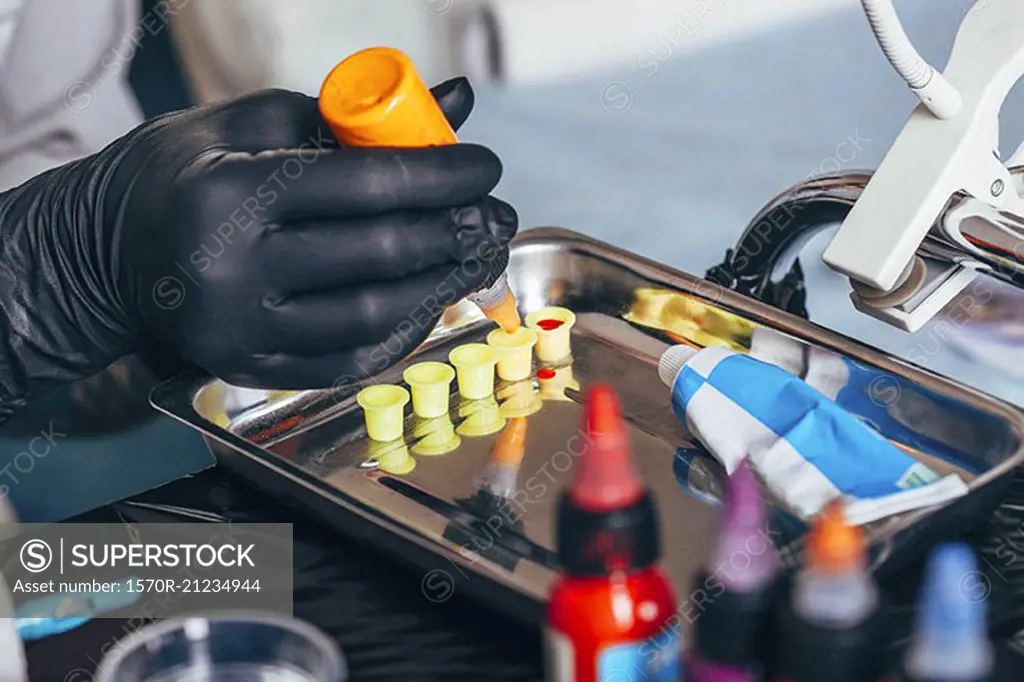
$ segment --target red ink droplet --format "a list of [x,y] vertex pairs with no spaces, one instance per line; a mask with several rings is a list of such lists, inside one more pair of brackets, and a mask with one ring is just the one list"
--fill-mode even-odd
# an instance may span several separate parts
[[537,371],[537,377],[543,380],[547,380],[555,378],[556,374],[555,370],[550,368],[543,368]]
[[537,322],[537,326],[546,331],[554,330],[558,328],[564,324],[564,321],[555,319],[545,319]]

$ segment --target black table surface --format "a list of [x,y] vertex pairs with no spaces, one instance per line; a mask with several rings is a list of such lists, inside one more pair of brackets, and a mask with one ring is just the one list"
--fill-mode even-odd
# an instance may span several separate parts
[[[213,470],[75,519],[79,522],[125,522],[136,523],[185,521],[286,522],[294,524],[295,615],[314,623],[338,641],[348,662],[351,680],[446,680],[543,680],[540,636],[536,629],[505,620],[478,603],[461,599],[458,594],[441,604],[428,600],[421,590],[421,574],[338,534],[314,520],[252,489],[223,470]],[[1012,635],[1024,627],[1024,472],[1019,473],[1009,496],[994,516],[966,539],[979,550],[990,596],[992,629],[1000,644],[1001,680],[1024,680],[1024,648],[1012,644]],[[70,632],[31,644],[28,649],[31,680],[89,681],[99,659],[117,638],[126,636],[126,620],[98,619]],[[913,566],[882,587],[896,626],[895,650],[901,647],[910,628],[920,569]]]
[[[353,680],[542,680],[539,633],[466,601],[456,594],[442,604],[427,600],[421,588],[423,575],[343,536],[313,520],[248,487],[224,471],[217,469],[174,483],[141,496],[71,520],[83,523],[206,521],[220,519],[242,522],[293,523],[294,544],[294,615],[311,622],[339,641]],[[98,619],[70,632],[31,644],[27,647],[31,681],[64,680],[74,682],[88,681],[98,661],[116,638],[126,636],[126,620]],[[165,504],[181,511],[168,511]]]

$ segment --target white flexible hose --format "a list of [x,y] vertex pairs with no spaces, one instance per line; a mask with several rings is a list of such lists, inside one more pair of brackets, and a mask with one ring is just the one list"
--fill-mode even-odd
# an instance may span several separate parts
[[959,92],[917,52],[902,26],[891,0],[862,0],[862,5],[878,42],[887,59],[925,105],[939,118],[949,119],[959,111],[961,103]]
[[918,89],[925,87],[933,77],[935,71],[918,53],[903,29],[891,0],[861,0],[869,22],[883,52],[899,75],[906,81],[911,88]]

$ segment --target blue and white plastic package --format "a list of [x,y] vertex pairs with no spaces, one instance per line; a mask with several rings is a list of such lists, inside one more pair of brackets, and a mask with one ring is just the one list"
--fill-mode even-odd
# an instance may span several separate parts
[[863,365],[833,351],[808,344],[770,328],[760,327],[753,330],[749,354],[758,359],[776,365],[802,379],[813,388],[897,445],[924,452],[935,458],[972,474],[980,474],[989,468],[984,458],[976,454],[987,449],[1006,427],[991,416],[962,404],[953,404],[943,397],[879,369]]
[[942,477],[895,446],[806,382],[777,366],[719,346],[698,350],[682,345],[669,348],[659,361],[659,376],[670,389],[673,409],[682,423],[731,474],[744,458],[748,458],[773,495],[804,520],[816,515],[830,501],[841,497],[848,523],[860,525],[898,513],[945,502],[965,494],[968,487],[955,473]]

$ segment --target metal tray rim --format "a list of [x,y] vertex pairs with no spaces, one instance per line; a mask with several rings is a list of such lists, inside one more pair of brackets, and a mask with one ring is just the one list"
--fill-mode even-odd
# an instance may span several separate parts
[[[975,490],[1009,473],[1024,462],[1024,410],[954,380],[889,355],[866,344],[697,277],[577,232],[559,227],[536,227],[522,232],[514,241],[513,248],[524,249],[560,246],[614,262],[653,282],[700,297],[716,305],[737,311],[753,321],[768,323],[852,358],[872,365],[918,384],[945,392],[954,389],[977,408],[1006,420],[1019,444],[1014,453],[973,480],[970,489]],[[422,547],[434,546],[412,532],[339,490],[327,491],[320,489],[315,478],[267,453],[260,447],[204,418],[194,407],[193,400],[197,392],[215,378],[203,371],[195,369],[161,383],[150,394],[151,404],[158,410],[194,428],[203,435],[247,456],[267,468],[345,506],[348,510],[368,518]],[[867,541],[884,543],[937,511],[932,508],[902,515],[869,531]],[[465,563],[462,557],[454,555],[449,560]],[[316,391],[301,391],[300,395]]]

